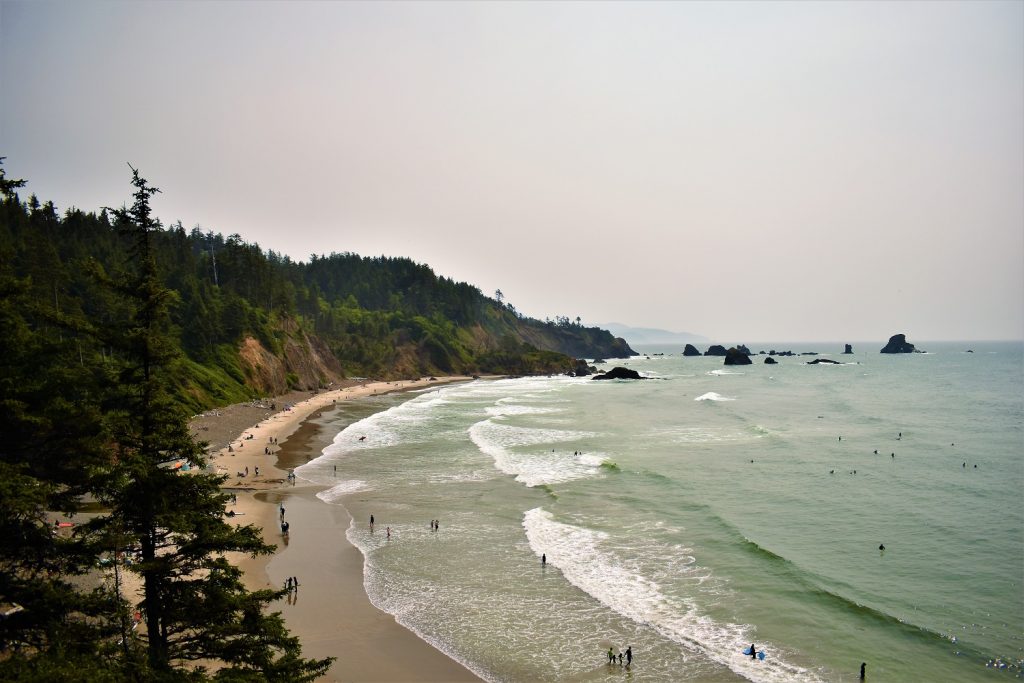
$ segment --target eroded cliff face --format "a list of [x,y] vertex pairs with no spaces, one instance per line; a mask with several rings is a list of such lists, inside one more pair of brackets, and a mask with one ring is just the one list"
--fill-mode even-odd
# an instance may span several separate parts
[[251,336],[244,338],[239,348],[239,355],[246,378],[246,384],[259,394],[268,395],[281,394],[294,389],[311,390],[323,387],[344,377],[340,364],[322,340],[297,330],[283,342],[283,353],[279,356],[274,354],[259,341]]

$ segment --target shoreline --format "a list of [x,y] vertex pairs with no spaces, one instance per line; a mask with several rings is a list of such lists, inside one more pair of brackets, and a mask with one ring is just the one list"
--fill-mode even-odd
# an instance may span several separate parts
[[[371,603],[363,585],[364,558],[344,535],[353,521],[345,507],[325,505],[315,497],[322,486],[288,481],[287,471],[318,456],[333,437],[318,419],[344,404],[362,398],[473,379],[457,376],[389,382],[357,383],[303,397],[297,392],[279,398],[231,406],[197,416],[189,424],[194,434],[222,447],[208,455],[208,467],[229,476],[222,488],[238,497],[228,508],[236,514],[228,521],[259,526],[265,542],[278,546],[273,554],[255,557],[237,555],[230,559],[243,570],[245,584],[249,590],[282,586],[289,576],[297,576],[301,588],[274,607],[282,612],[291,633],[300,639],[305,657],[338,657],[321,681],[408,681],[412,683],[436,681],[481,681],[479,677]],[[285,506],[285,519],[294,526],[286,536],[280,530],[278,505]],[[255,418],[246,428],[238,425]],[[235,436],[224,438],[233,428]]]

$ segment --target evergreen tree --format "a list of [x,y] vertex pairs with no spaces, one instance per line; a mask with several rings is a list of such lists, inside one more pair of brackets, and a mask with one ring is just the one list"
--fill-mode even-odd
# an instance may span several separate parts
[[[241,583],[241,571],[226,559],[225,553],[266,554],[273,551],[254,526],[233,527],[224,521],[227,496],[219,489],[224,477],[206,473],[202,450],[188,432],[186,416],[169,391],[180,354],[169,336],[169,308],[175,296],[162,285],[153,242],[160,225],[151,216],[150,199],[156,191],[133,169],[134,205],[113,211],[117,228],[131,241],[129,277],[111,284],[130,303],[132,318],[102,332],[104,343],[118,350],[123,361],[119,378],[105,406],[114,449],[114,461],[97,492],[112,511],[93,525],[112,545],[139,554],[129,569],[141,577],[143,588],[142,611],[148,671],[139,670],[139,678],[174,679],[205,674],[204,663],[216,664],[218,679],[237,680],[307,681],[319,677],[331,660],[302,660],[298,640],[289,635],[278,613],[267,614],[269,604],[283,595],[283,591],[247,591]],[[187,474],[169,466],[179,461],[191,465]]]
[[[95,657],[111,650],[119,605],[116,595],[82,576],[95,570],[96,553],[87,536],[58,526],[63,514],[75,512],[93,471],[105,464],[105,439],[90,388],[94,384],[72,348],[72,339],[41,333],[44,326],[66,323],[52,309],[52,299],[37,300],[27,279],[15,277],[14,263],[4,254],[0,265],[0,409],[0,567],[0,680],[115,680],[117,667],[97,667]],[[0,166],[0,192],[4,206],[4,231],[13,205],[18,205],[15,190],[25,182],[7,180]]]

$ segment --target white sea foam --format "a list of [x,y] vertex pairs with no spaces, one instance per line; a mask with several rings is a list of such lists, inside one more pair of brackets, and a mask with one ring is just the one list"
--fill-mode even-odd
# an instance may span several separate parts
[[359,480],[345,480],[328,489],[318,492],[315,496],[324,502],[331,504],[338,502],[345,496],[356,492],[372,490],[365,481]]
[[668,440],[674,443],[684,444],[695,443],[730,442],[745,440],[749,438],[747,434],[732,428],[710,427],[702,426],[698,427],[681,427],[659,428],[652,431],[658,440]]
[[[492,457],[498,469],[530,487],[563,482],[597,475],[599,464],[588,464],[566,453],[537,447],[574,441],[596,435],[588,432],[547,429],[534,429],[503,424],[491,418],[476,423],[469,428],[470,438],[481,452]],[[532,447],[529,451],[520,450]]]
[[[536,554],[545,553],[549,564],[557,568],[567,581],[616,612],[638,623],[647,625],[689,650],[700,653],[752,681],[818,681],[813,672],[787,663],[777,655],[765,661],[752,661],[740,653],[750,641],[751,626],[717,622],[700,612],[692,600],[666,595],[657,582],[639,572],[633,563],[623,561],[608,545],[608,535],[603,532],[554,521],[552,514],[539,507],[524,513],[523,525],[531,548]],[[704,571],[694,563],[681,570],[697,573]],[[776,650],[769,644],[763,644],[761,649]]]
[[726,397],[721,395],[716,392],[708,392],[704,394],[695,398],[694,401],[730,401],[737,400],[734,398]]

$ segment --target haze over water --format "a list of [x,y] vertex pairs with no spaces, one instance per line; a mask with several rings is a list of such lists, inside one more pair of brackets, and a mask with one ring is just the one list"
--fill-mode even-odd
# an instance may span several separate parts
[[[773,681],[856,680],[861,661],[868,663],[869,680],[1002,680],[1020,677],[1024,627],[1022,483],[1024,348],[1019,342],[961,344],[917,344],[931,353],[889,356],[861,343],[853,356],[822,354],[846,364],[808,366],[803,358],[782,358],[776,366],[723,367],[720,358],[652,355],[622,362],[652,379],[606,382],[564,377],[483,380],[421,393],[378,399],[381,411],[357,421],[341,418],[335,443],[297,474],[328,486],[319,497],[350,509],[356,521],[347,534],[366,557],[365,584],[375,604],[488,680],[740,680]],[[609,644],[621,651],[631,644],[636,660],[630,672],[603,664]],[[836,345],[749,345],[753,348],[834,350]],[[752,642],[768,653],[765,662],[753,662],[740,651]],[[372,535],[365,522],[373,513],[379,525]]]

